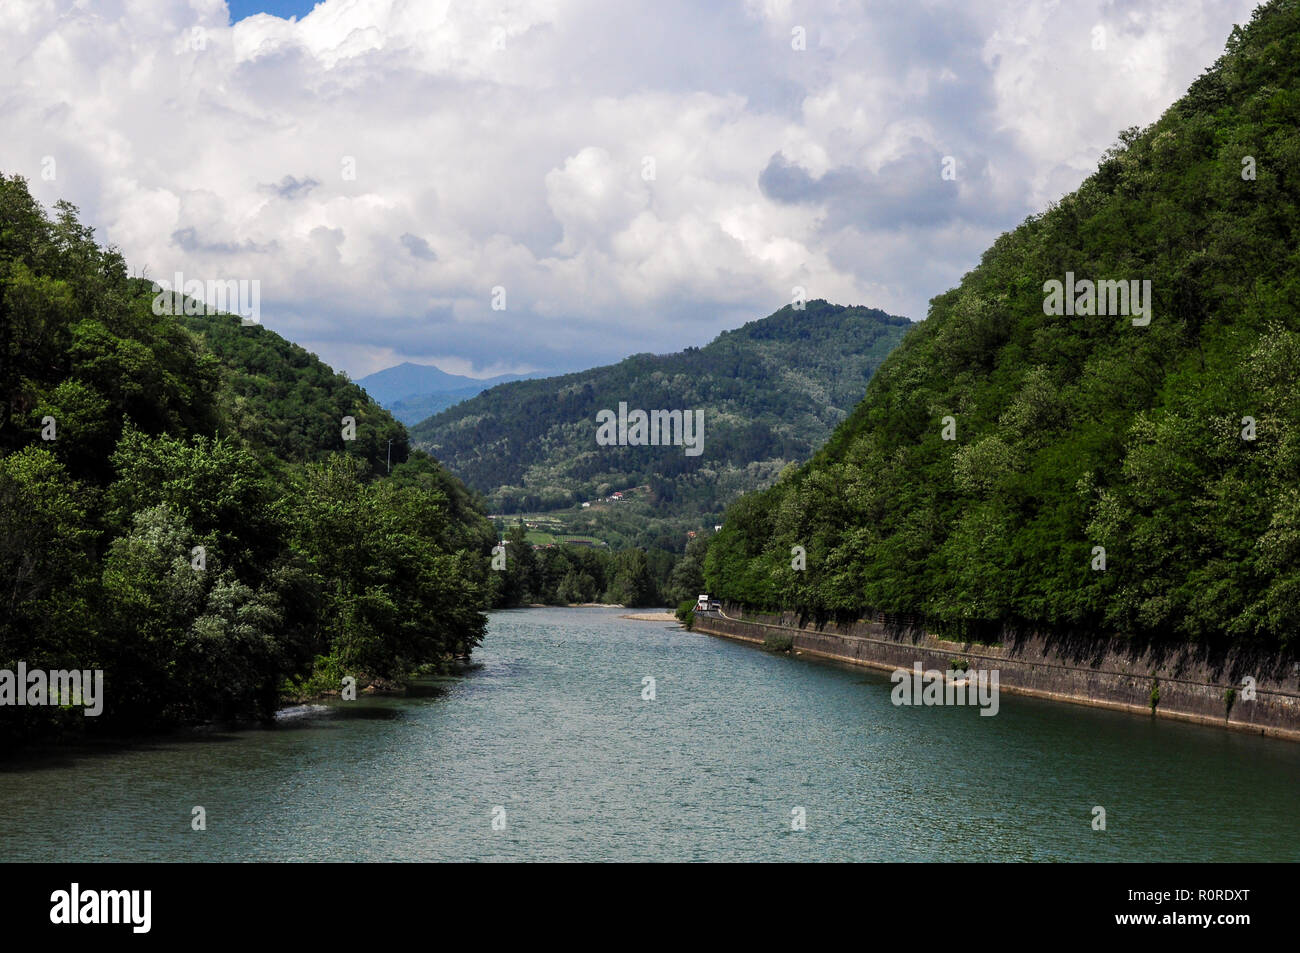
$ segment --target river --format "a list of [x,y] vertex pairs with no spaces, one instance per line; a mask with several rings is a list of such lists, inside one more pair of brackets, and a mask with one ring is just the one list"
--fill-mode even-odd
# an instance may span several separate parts
[[[824,860],[1300,861],[1300,744],[1004,694],[996,717],[982,717],[975,708],[894,707],[888,676],[840,665],[785,657],[660,623],[620,619],[621,609],[535,609],[495,613],[472,672],[432,683],[423,697],[362,699],[290,710],[272,728],[152,739],[132,745],[37,752],[0,762],[0,860],[142,860],[621,860],[797,861]],[[204,807],[207,830],[191,830],[193,807]],[[1096,806],[1106,810],[1106,831],[1092,829]]]

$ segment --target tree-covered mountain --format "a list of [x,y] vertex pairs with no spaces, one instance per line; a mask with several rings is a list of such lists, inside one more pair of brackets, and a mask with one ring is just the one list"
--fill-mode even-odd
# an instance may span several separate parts
[[[666,355],[637,354],[615,364],[567,375],[502,384],[412,427],[412,443],[436,455],[450,470],[487,497],[494,512],[513,513],[566,507],[643,485],[653,513],[687,515],[697,522],[718,514],[725,503],[741,493],[769,484],[787,464],[807,458],[862,396],[868,379],[910,325],[906,319],[868,308],[835,306],[817,299],[801,310],[792,306],[723,334],[706,346]],[[703,412],[703,437],[698,455],[688,454],[683,446],[602,445],[597,443],[598,415],[603,409],[618,414],[620,403],[633,410]]]
[[[212,314],[182,315],[178,306],[174,322],[202,340],[204,359],[213,362],[221,384],[210,388],[210,402],[228,433],[236,434],[271,465],[318,462],[341,450],[364,461],[369,472],[379,474],[408,459],[408,436],[405,428],[355,384],[298,345],[257,324],[245,325],[233,316]],[[348,415],[355,421],[355,436],[344,441],[341,420]],[[132,283],[136,294],[153,296],[151,283],[138,280]]]
[[[998,239],[958,287],[933,299],[928,319],[914,328],[873,378],[863,401],[814,458],[769,489],[732,505],[705,559],[709,592],[743,604],[860,616],[873,612],[918,615],[932,628],[977,632],[1009,625],[1046,630],[1077,630],[1147,639],[1286,643],[1300,627],[1300,160],[1300,2],[1275,0],[1233,31],[1224,54],[1152,127],[1127,130],[1077,191]],[[1116,314],[1117,286],[1091,309],[1084,280],[1150,281],[1153,306],[1148,315]],[[1075,276],[1075,308],[1065,309],[1053,281],[1066,284]],[[793,569],[795,546],[806,548],[806,570]]]
[[123,730],[220,718],[268,715],[286,686],[314,672],[337,686],[341,674],[392,676],[469,650],[481,639],[492,588],[486,557],[496,535],[465,488],[425,454],[408,454],[405,430],[359,389],[302,349],[264,328],[225,314],[178,316],[157,312],[151,283],[129,278],[120,254],[99,248],[71,205],[60,202],[52,219],[32,197],[23,179],[0,176],[0,578],[6,580],[0,622],[0,671],[102,669],[106,695],[102,716],[87,719],[80,708],[6,703],[0,710],[0,745],[58,730]]
[[445,372],[435,366],[405,362],[358,379],[357,384],[402,423],[412,425],[500,383],[523,379],[529,375],[508,374],[482,379],[477,379]]

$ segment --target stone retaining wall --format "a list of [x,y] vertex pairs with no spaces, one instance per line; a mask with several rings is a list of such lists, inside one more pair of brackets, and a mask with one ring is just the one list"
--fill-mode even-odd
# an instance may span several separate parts
[[[925,669],[947,670],[952,659],[966,659],[972,669],[997,669],[1002,691],[1134,712],[1150,716],[1153,681],[1160,691],[1154,714],[1300,741],[1300,665],[1291,657],[1238,652],[1215,655],[1196,645],[1167,648],[1135,645],[1116,640],[1015,635],[996,645],[947,641],[914,628],[861,620],[849,624],[801,620],[794,613],[768,614],[745,612],[729,604],[720,612],[696,613],[694,627],[696,631],[760,644],[772,634],[792,637],[794,651],[885,670],[910,669],[918,660]],[[1255,699],[1242,698],[1246,676],[1255,679]],[[1227,689],[1236,690],[1230,709],[1227,702]]]

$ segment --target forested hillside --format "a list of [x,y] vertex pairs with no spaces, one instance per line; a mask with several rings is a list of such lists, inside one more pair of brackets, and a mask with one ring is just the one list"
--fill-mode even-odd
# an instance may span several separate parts
[[[707,346],[664,355],[637,354],[615,364],[563,376],[505,383],[413,427],[412,442],[436,455],[452,472],[486,496],[493,511],[505,513],[557,509],[635,486],[648,485],[654,515],[687,514],[696,518],[715,513],[737,494],[769,484],[786,464],[807,458],[860,398],[872,373],[901,338],[910,322],[874,309],[836,306],[818,299],[799,311],[789,305],[771,316],[723,333]],[[687,455],[681,446],[598,446],[596,439],[598,411],[617,410],[621,401],[630,409],[704,411],[704,435],[700,454]]]
[[[490,587],[486,557],[495,533],[463,486],[425,454],[408,454],[404,429],[357,387],[276,334],[228,315],[157,316],[151,284],[129,278],[121,255],[99,247],[72,207],[60,202],[52,218],[35,202],[21,178],[0,177],[0,572],[6,584],[0,623],[0,669],[103,669],[106,699],[100,718],[56,707],[7,707],[0,711],[0,742],[89,728],[117,731],[219,718],[268,715],[289,683],[313,673],[336,682],[341,674],[393,676],[471,649],[482,636]],[[355,419],[355,439],[345,439],[343,417]]]
[[[735,602],[821,613],[918,615],[935,630],[1072,629],[1146,639],[1287,643],[1300,627],[1300,106],[1300,2],[1276,0],[1231,34],[1225,53],[1161,119],[1145,130],[1129,129],[1077,191],[996,241],[958,287],[933,299],[928,319],[913,330],[870,382],[865,399],[812,460],[765,493],[748,496],[730,508],[705,560],[709,591]],[[1130,314],[1052,313],[1049,285],[1076,279],[1152,282],[1150,322]],[[806,548],[806,570],[791,568],[795,546]]]
[[[301,347],[258,325],[243,325],[236,317],[225,315],[178,316],[174,320],[202,340],[203,350],[221,369],[222,387],[213,389],[211,399],[228,431],[237,434],[264,453],[270,462],[301,463],[320,460],[335,450],[344,450],[365,462],[372,473],[385,473],[388,465],[390,439],[393,464],[408,459],[408,437],[405,428],[366,395],[362,388],[336,372]],[[356,423],[354,440],[342,441],[340,419],[351,415]],[[136,281],[136,292],[153,296],[149,282]]]

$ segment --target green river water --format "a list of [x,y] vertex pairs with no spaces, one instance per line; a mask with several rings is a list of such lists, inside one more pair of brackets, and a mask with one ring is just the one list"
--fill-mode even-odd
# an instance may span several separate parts
[[[1300,861],[1300,744],[1204,727],[1003,695],[996,717],[981,717],[976,708],[894,707],[885,674],[781,656],[659,623],[624,620],[619,609],[536,609],[495,613],[473,671],[436,682],[421,697],[363,699],[287,710],[272,728],[149,739],[129,746],[37,752],[0,762],[0,860],[122,860],[711,860]],[[207,830],[190,829],[195,805],[206,810]],[[1105,807],[1107,830],[1093,831],[1093,807]],[[643,699],[645,677],[654,677],[655,699]],[[807,826],[792,829],[800,807]]]

